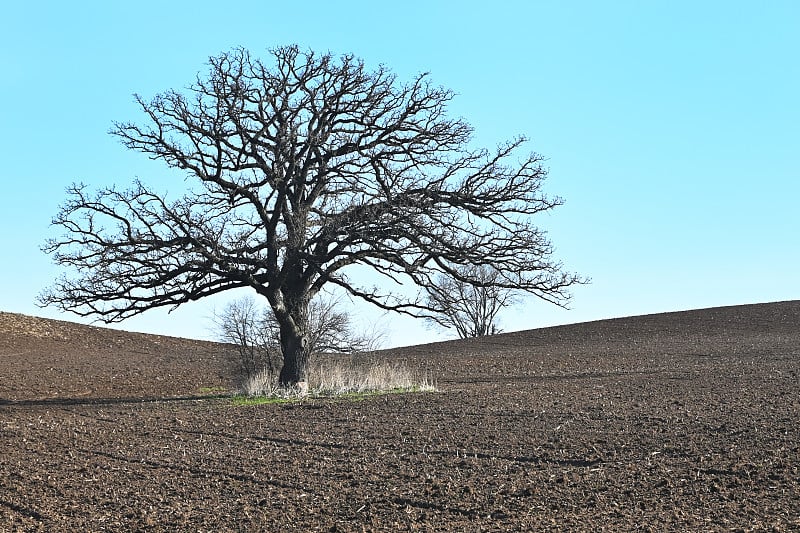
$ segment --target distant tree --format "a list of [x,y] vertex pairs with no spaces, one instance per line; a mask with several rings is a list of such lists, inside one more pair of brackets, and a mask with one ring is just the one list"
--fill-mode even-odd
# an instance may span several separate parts
[[456,269],[459,277],[442,274],[437,277],[436,282],[426,287],[428,305],[438,313],[428,318],[429,323],[445,329],[455,329],[460,338],[480,337],[495,334],[500,332],[496,319],[499,312],[514,302],[514,293],[511,289],[495,284],[501,273],[486,265],[472,265]]
[[[66,233],[43,246],[61,266],[73,267],[74,277],[65,274],[40,296],[39,302],[112,323],[161,306],[171,308],[232,289],[248,287],[266,299],[278,325],[283,364],[279,381],[286,386],[305,380],[310,350],[309,305],[315,295],[331,285],[382,309],[422,317],[435,313],[421,294],[398,290],[404,282],[427,288],[441,272],[478,287],[485,283],[459,271],[463,265],[490,265],[501,274],[488,285],[502,289],[519,289],[558,304],[568,300],[568,287],[583,281],[576,275],[562,271],[543,232],[532,224],[531,216],[562,204],[540,191],[546,173],[537,154],[517,156],[525,139],[518,138],[491,151],[470,149],[472,129],[466,121],[446,116],[453,92],[430,84],[425,73],[402,85],[383,65],[370,71],[354,56],[319,55],[290,46],[273,50],[274,68],[239,49],[210,58],[208,71],[183,92],[167,91],[148,101],[137,95],[146,123],[116,123],[110,132],[131,148],[176,169],[188,183],[186,194],[172,201],[136,180],[130,189],[106,188],[93,193],[83,185],[73,185],[53,222]],[[364,286],[351,277],[354,268],[366,267],[385,277],[384,287]]]

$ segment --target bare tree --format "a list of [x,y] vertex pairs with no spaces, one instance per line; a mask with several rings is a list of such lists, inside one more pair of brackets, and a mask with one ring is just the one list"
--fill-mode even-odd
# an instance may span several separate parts
[[[183,92],[168,91],[148,100],[135,96],[145,115],[145,124],[117,123],[111,131],[127,147],[161,161],[182,174],[190,186],[182,197],[169,201],[137,180],[130,189],[106,188],[92,194],[84,185],[73,185],[53,223],[66,231],[43,247],[61,265],[74,268],[74,278],[64,274],[38,301],[112,323],[158,307],[173,307],[235,288],[250,287],[266,299],[279,326],[283,366],[279,381],[286,385],[305,380],[309,351],[309,302],[325,286],[335,286],[382,309],[422,317],[434,312],[421,295],[402,292],[402,283],[428,287],[440,272],[476,286],[483,283],[458,270],[465,265],[492,265],[500,274],[490,286],[527,291],[559,305],[569,298],[568,287],[583,281],[553,260],[550,242],[530,218],[563,202],[540,191],[546,175],[539,154],[517,155],[525,140],[520,137],[491,151],[469,149],[472,129],[464,120],[446,116],[453,92],[430,84],[425,73],[402,85],[383,65],[372,71],[353,56],[318,55],[290,46],[271,51],[276,63],[271,67],[241,49],[210,58],[210,69]],[[387,279],[381,287],[364,286],[351,276],[353,267],[368,267]]]
[[[357,329],[352,319],[352,314],[342,308],[341,298],[327,297],[322,298],[318,296],[310,302],[308,321],[308,349],[310,354],[325,353],[351,354],[374,351],[380,349],[382,344],[384,335],[375,326],[371,329],[361,331]],[[271,328],[275,333],[274,338],[279,339],[280,325],[274,317],[270,310],[265,310],[266,314],[270,318]]]
[[[493,284],[501,274],[487,265],[469,266],[458,269],[461,279],[442,274],[438,276],[436,283],[426,286],[428,305],[439,312],[428,318],[429,323],[447,329],[455,329],[460,338],[480,337],[501,332],[495,320],[500,310],[514,303],[514,294],[511,289]],[[463,280],[470,279],[481,283],[474,284]]]
[[253,297],[245,297],[228,303],[221,312],[214,314],[213,320],[218,340],[235,345],[239,357],[241,378],[245,380],[254,376],[259,372],[265,371],[271,376],[275,374],[277,369],[276,356],[280,355],[278,345],[269,324],[263,308],[258,305]]
[[[245,380],[264,370],[271,376],[277,376],[278,366],[276,362],[280,357],[280,326],[270,308],[259,305],[251,295],[229,302],[220,313],[215,313],[213,320],[218,339],[236,346],[240,361],[241,374]],[[310,355],[324,353],[352,354],[373,351],[381,347],[383,336],[377,328],[357,332],[349,312],[343,308],[340,298],[318,296],[310,302],[308,310],[308,349]]]

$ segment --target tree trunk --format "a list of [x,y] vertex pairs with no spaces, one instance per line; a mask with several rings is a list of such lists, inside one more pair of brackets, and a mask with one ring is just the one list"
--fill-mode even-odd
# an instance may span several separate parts
[[[279,325],[281,349],[284,363],[279,376],[279,385],[285,387],[294,386],[300,383],[307,383],[307,375],[309,363],[309,341],[308,328],[310,295],[303,276],[305,265],[299,253],[287,253],[284,266],[288,274],[284,284],[280,289],[281,297],[275,300],[283,304],[276,308],[273,303],[273,309]],[[290,235],[288,240],[298,246],[301,241],[300,235],[304,232],[304,227],[296,227],[294,231],[294,236]]]
[[284,386],[294,386],[301,382],[306,382],[307,378],[309,359],[306,346],[307,342],[303,335],[298,335],[294,333],[284,333],[284,328],[281,326],[281,345],[283,356],[283,365],[279,377],[279,385]]
[[[279,386],[293,386],[303,382],[307,382],[309,361],[309,348],[307,329],[307,303],[302,299],[298,298],[294,303],[290,313],[279,319],[281,349],[283,356],[283,365],[279,377]],[[298,300],[302,304],[296,304]]]

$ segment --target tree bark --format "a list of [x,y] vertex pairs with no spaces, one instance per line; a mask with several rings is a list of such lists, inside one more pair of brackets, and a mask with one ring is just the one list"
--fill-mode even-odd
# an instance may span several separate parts
[[[284,302],[287,306],[286,313],[276,313],[276,318],[279,324],[280,340],[283,357],[283,365],[279,377],[279,386],[294,386],[301,382],[307,382],[309,361],[310,357],[309,348],[308,321],[308,296],[302,291],[294,287],[284,293]],[[293,280],[297,286],[297,280]]]
[[283,365],[279,377],[279,386],[294,386],[301,382],[307,382],[309,361],[309,354],[307,348],[307,339],[305,335],[297,331],[293,327],[281,325],[281,345],[283,356]]

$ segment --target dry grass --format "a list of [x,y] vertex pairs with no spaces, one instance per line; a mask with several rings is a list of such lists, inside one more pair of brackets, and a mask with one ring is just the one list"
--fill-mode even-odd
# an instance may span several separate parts
[[421,376],[403,362],[377,359],[357,358],[327,357],[319,358],[310,365],[308,384],[288,390],[278,386],[274,375],[266,371],[259,372],[244,381],[241,392],[248,396],[288,397],[309,395],[316,396],[327,396],[362,393],[402,391],[431,391],[436,389],[426,376]]

